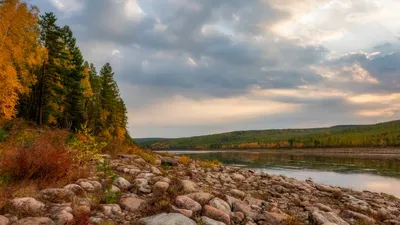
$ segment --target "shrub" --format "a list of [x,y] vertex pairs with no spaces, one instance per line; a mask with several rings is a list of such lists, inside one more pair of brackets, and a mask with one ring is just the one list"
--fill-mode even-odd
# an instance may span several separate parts
[[184,165],[188,165],[191,161],[190,157],[188,156],[184,156],[184,155],[179,158],[179,163],[183,164]]
[[0,173],[3,178],[6,177],[11,181],[28,179],[31,180],[57,180],[67,175],[72,162],[70,155],[66,148],[64,141],[67,133],[62,131],[54,131],[50,132],[45,132],[39,135],[34,139],[29,139],[29,142],[23,142],[22,145],[16,146],[8,145],[1,156],[0,167]]
[[74,137],[76,138],[71,138],[69,145],[69,149],[73,156],[73,160],[74,166],[80,168],[87,169],[95,159],[100,160],[101,158],[100,154],[102,149],[108,144],[104,142],[100,142],[96,141],[94,137],[90,135],[91,131],[86,126],[82,126],[82,130]]

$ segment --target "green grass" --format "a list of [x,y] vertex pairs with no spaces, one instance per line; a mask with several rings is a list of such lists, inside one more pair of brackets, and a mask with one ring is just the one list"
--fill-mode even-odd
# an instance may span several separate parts
[[197,149],[201,148],[210,149],[229,148],[227,149],[242,148],[292,148],[327,147],[365,147],[388,146],[400,146],[400,120],[370,125],[343,125],[324,128],[298,129],[282,129],[260,130],[239,131],[201,136],[182,138],[154,140],[141,143],[141,147],[156,149]]

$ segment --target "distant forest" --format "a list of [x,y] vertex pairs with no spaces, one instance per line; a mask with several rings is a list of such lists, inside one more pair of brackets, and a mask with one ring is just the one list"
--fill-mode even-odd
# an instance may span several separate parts
[[122,140],[128,137],[127,128],[127,109],[120,95],[118,87],[114,79],[114,73],[110,64],[106,63],[98,73],[94,65],[84,60],[70,27],[57,25],[57,17],[52,13],[45,13],[40,16],[38,8],[23,1],[15,0],[0,1],[0,125],[16,118],[21,118],[34,121],[39,125],[47,125],[52,127],[77,131],[83,129],[89,130],[94,135],[112,139]]
[[337,126],[326,128],[298,129],[280,129],[266,130],[238,131],[211,135],[182,138],[155,140],[140,143],[142,147],[156,150],[169,149],[247,149],[292,148],[306,148],[349,147],[377,147],[400,146],[400,120],[371,125],[349,125]]

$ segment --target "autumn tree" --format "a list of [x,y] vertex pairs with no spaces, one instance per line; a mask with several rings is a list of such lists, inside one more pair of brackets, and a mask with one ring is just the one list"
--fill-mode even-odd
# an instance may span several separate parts
[[6,0],[0,3],[0,92],[0,119],[4,119],[9,120],[16,116],[17,112],[16,108],[19,98],[28,94],[30,90],[30,86],[36,82],[36,78],[33,73],[33,68],[40,62],[43,55],[43,51],[38,42],[39,29],[37,25],[38,19],[38,9],[18,0]]

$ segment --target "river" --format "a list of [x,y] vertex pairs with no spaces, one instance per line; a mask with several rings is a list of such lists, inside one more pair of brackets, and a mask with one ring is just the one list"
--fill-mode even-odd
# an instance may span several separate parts
[[207,150],[179,151],[171,150],[167,152],[179,155],[186,155],[197,159],[208,160],[212,160],[216,159],[227,165],[243,167],[265,172],[271,174],[283,175],[301,180],[309,179],[310,178],[317,183],[326,184],[348,188],[361,191],[366,190],[380,193],[382,192],[400,197],[400,150],[396,150],[387,152],[381,151],[368,151],[368,154],[356,154],[360,151],[348,150],[333,151],[325,150],[311,150],[307,151],[287,150],[259,150],[255,151],[251,150],[229,150],[225,151],[213,150]]

